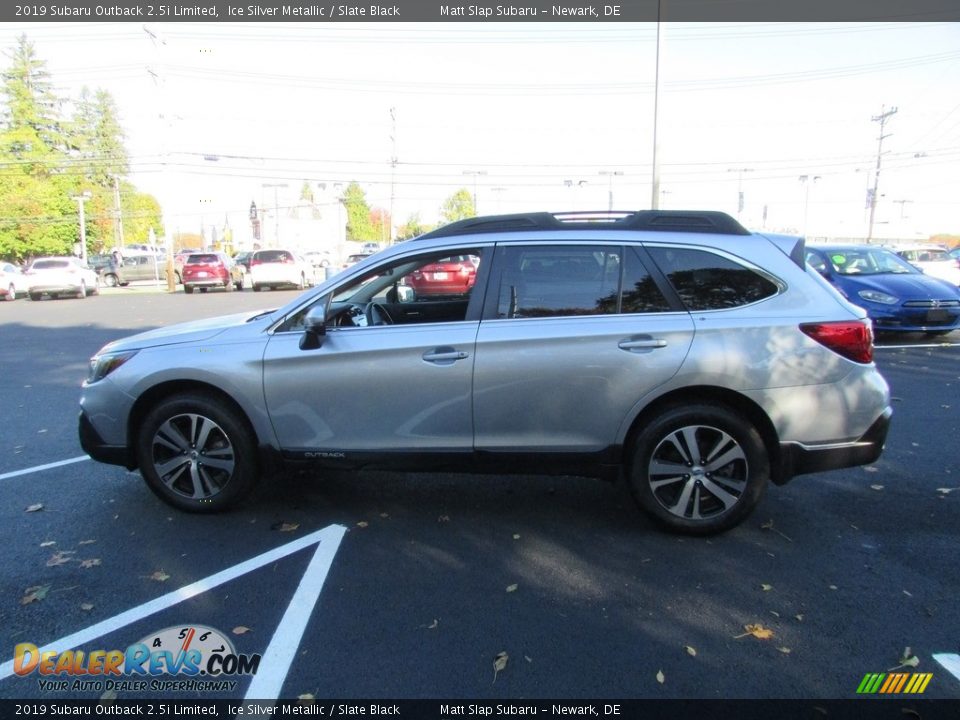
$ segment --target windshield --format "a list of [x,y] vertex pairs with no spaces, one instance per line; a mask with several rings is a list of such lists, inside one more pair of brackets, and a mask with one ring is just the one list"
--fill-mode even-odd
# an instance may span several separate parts
[[865,248],[846,250],[822,250],[823,254],[827,257],[834,271],[841,275],[913,274],[919,272],[907,262],[892,252],[878,248]]

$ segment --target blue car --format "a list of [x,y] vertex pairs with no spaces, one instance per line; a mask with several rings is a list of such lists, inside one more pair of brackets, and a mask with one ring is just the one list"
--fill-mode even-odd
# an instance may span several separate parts
[[806,258],[809,265],[826,279],[851,302],[865,309],[872,320],[875,332],[922,332],[932,335],[945,334],[960,328],[960,289],[946,282],[926,275],[891,251],[879,247],[860,245],[820,245],[806,247]]

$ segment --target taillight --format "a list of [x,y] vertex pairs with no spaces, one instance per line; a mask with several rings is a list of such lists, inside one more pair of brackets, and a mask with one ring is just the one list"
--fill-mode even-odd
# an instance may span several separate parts
[[250,266],[256,266],[262,263],[261,262],[260,260],[252,259],[249,263]]
[[873,333],[869,321],[839,321],[819,323],[804,323],[799,326],[802,332],[834,352],[855,362],[867,364],[873,362]]

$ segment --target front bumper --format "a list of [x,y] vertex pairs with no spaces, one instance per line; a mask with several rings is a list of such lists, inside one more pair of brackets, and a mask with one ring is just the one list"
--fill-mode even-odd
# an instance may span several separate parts
[[81,447],[92,459],[107,464],[119,465],[131,470],[136,468],[137,464],[132,452],[125,446],[108,445],[104,442],[82,410],[79,416],[79,425],[78,430]]
[[870,464],[876,461],[882,453],[892,414],[892,408],[888,406],[860,439],[850,442],[810,445],[793,442],[780,444],[781,462],[781,472],[777,478],[777,484],[783,484],[798,475]]

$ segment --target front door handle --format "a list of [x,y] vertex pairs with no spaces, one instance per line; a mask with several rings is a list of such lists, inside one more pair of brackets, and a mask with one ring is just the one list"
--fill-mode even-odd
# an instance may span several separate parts
[[655,349],[666,347],[667,343],[665,340],[647,335],[641,335],[622,340],[618,344],[618,348],[631,352],[648,352]]
[[454,349],[456,348],[444,346],[436,348],[423,354],[421,358],[425,361],[440,365],[450,365],[457,361],[468,358],[468,353]]

